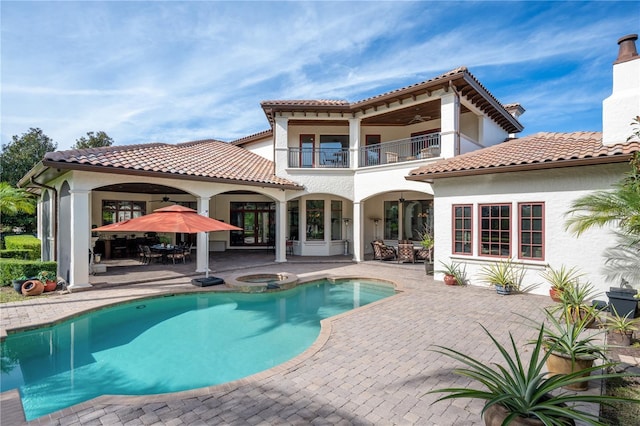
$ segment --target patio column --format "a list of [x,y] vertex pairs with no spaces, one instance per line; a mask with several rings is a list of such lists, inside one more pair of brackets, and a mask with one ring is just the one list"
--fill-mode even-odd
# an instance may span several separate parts
[[459,126],[460,102],[457,93],[450,91],[443,95],[441,99],[441,156],[445,158],[450,158],[455,156],[459,151]]
[[[349,118],[349,160],[350,162],[349,167],[352,169],[357,169],[359,165],[359,160],[358,156],[360,143],[360,126],[361,118]],[[353,229],[356,230],[355,226]]]
[[362,261],[363,247],[363,213],[360,202],[353,202],[353,261],[358,262]]
[[275,230],[276,234],[275,247],[275,262],[287,262],[286,253],[286,223],[287,213],[286,209],[287,203],[286,201],[276,201],[276,213]]
[[[207,271],[209,264],[209,233],[201,232],[197,234],[196,267],[196,272],[203,273]],[[209,217],[209,205],[210,197],[198,197],[197,202],[197,209],[199,214],[204,216]]]
[[286,175],[288,166],[288,117],[275,117],[273,128],[274,138],[274,151],[275,174],[279,176]]
[[69,191],[70,197],[70,210],[71,214],[70,223],[70,246],[71,250],[69,277],[69,287],[77,289],[91,287],[89,280],[89,261],[90,239],[90,206],[89,197],[90,191],[86,190],[72,189]]

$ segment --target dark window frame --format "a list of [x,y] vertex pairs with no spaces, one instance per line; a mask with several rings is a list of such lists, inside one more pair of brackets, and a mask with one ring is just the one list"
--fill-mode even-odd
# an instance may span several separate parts
[[[451,250],[453,254],[469,256],[473,256],[473,204],[454,204],[452,207],[452,245]],[[464,239],[457,239],[456,236],[459,232],[462,234],[468,233],[469,239],[466,243]],[[462,209],[462,216],[458,217],[456,214],[456,209]],[[462,220],[462,227],[458,228],[457,226],[458,220]],[[463,249],[462,251],[455,250],[459,243]],[[463,225],[466,220],[470,223],[468,228]],[[465,213],[464,209],[468,209],[468,217]]]
[[[518,245],[518,258],[524,260],[534,260],[545,261],[545,202],[518,202],[518,234],[519,238]],[[528,206],[531,208],[531,212],[529,216],[523,216],[523,207]],[[540,216],[534,216],[534,206],[537,206],[541,208]],[[540,221],[540,230],[535,230],[533,226],[533,222],[538,220]],[[534,234],[540,234],[540,243],[534,243]],[[530,256],[526,256],[525,257],[523,247],[529,247]],[[531,223],[527,230],[524,224],[524,220],[530,220]],[[525,234],[529,234],[528,242],[524,243],[525,238],[523,237]],[[534,256],[536,249],[540,250],[540,256]]]

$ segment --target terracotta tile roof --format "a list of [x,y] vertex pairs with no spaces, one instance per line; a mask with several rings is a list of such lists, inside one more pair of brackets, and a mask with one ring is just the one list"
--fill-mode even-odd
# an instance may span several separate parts
[[527,170],[562,167],[576,165],[626,161],[633,152],[640,151],[640,142],[622,143],[610,146],[602,145],[602,132],[549,133],[543,132],[518,139],[513,139],[496,145],[430,164],[411,171],[408,178],[414,180],[431,179],[456,176],[486,174],[520,170]]
[[273,136],[273,130],[269,129],[240,138],[230,142],[231,143],[238,146],[241,146],[248,143],[264,139]]
[[269,122],[273,125],[276,114],[280,112],[331,112],[349,114],[353,116],[358,112],[364,112],[371,108],[375,108],[394,102],[411,98],[415,99],[416,95],[437,90],[437,89],[454,87],[462,96],[466,96],[479,108],[510,133],[516,133],[522,131],[523,127],[505,108],[478,80],[466,67],[462,66],[425,81],[391,91],[352,103],[341,100],[273,100],[260,102]]
[[258,155],[232,144],[214,140],[201,140],[173,145],[169,144],[159,143],[62,151],[47,153],[43,161],[43,165],[65,169],[89,169],[96,171],[129,173],[134,174],[161,176],[199,180],[226,181],[230,183],[253,184],[268,186],[280,186],[301,189],[299,185],[289,180],[280,178],[274,175],[274,163]]

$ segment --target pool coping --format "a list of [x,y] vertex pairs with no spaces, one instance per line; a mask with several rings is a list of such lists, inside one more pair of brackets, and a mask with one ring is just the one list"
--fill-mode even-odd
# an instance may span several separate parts
[[[28,421],[26,419],[18,389],[13,389],[0,393],[0,407],[4,418],[17,419],[13,416],[20,416],[23,423],[51,421],[92,408],[99,404],[135,405],[142,403],[151,403],[165,401],[168,396],[174,396],[180,398],[210,397],[223,395],[243,385],[251,384],[271,377],[278,374],[294,371],[298,366],[318,353],[326,344],[332,333],[334,322],[346,317],[371,309],[382,303],[390,301],[407,293],[405,287],[397,281],[352,275],[318,274],[299,279],[296,286],[302,285],[322,279],[327,279],[334,282],[339,280],[358,279],[383,283],[392,284],[396,293],[385,298],[322,320],[320,322],[320,332],[312,344],[302,353],[283,363],[268,369],[234,381],[189,390],[159,394],[137,395],[102,395]],[[190,289],[157,293],[151,295],[131,296],[119,301],[83,310],[48,322],[13,328],[6,330],[6,335],[38,328],[52,326],[87,313],[94,312],[117,305],[145,299],[152,299],[171,295],[212,292],[197,288],[195,292]],[[215,292],[233,293],[244,294],[234,289],[224,289]],[[289,289],[269,290],[269,292],[285,291]],[[7,336],[0,336],[1,342]]]

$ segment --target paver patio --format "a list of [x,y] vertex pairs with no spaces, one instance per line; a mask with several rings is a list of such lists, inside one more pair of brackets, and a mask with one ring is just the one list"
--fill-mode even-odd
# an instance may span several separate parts
[[[247,273],[273,273],[285,271],[296,274],[303,280],[327,276],[371,277],[393,281],[401,291],[395,296],[324,321],[317,341],[303,354],[277,367],[232,383],[177,393],[135,397],[103,396],[35,420],[29,424],[86,425],[152,425],[209,425],[213,424],[246,425],[484,425],[480,418],[481,402],[468,400],[446,401],[431,405],[437,395],[424,395],[429,389],[454,385],[466,386],[468,380],[453,374],[450,359],[429,350],[434,345],[450,346],[488,362],[499,360],[496,351],[478,324],[484,325],[505,344],[510,331],[520,346],[535,336],[535,331],[523,323],[517,313],[541,319],[541,308],[553,303],[548,297],[532,295],[498,296],[492,289],[472,286],[450,287],[425,275],[423,264],[399,264],[368,261],[357,264],[335,259],[329,263],[302,257],[280,265],[263,258],[250,260],[254,267],[247,265],[218,269],[214,275],[226,278],[236,274],[240,268]],[[167,292],[198,291],[221,291],[217,288],[202,289],[191,285],[188,277],[180,276],[137,284],[124,284],[127,275],[109,277],[115,286],[98,285],[95,289],[1,305],[1,332],[63,318],[81,311],[128,299]],[[25,424],[17,390],[2,393],[0,422],[4,425]],[[599,392],[599,383],[591,383],[590,392]],[[91,279],[104,284],[106,276]]]

